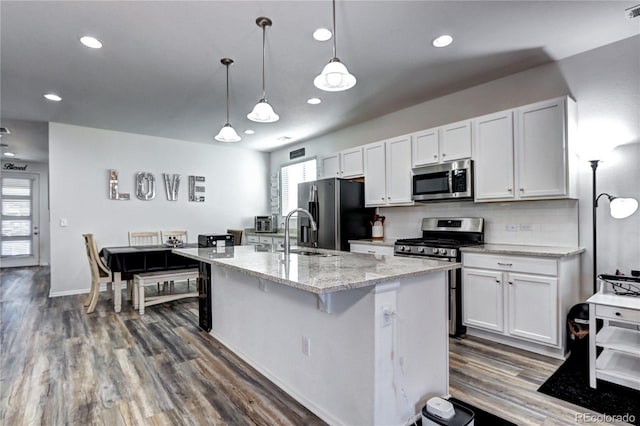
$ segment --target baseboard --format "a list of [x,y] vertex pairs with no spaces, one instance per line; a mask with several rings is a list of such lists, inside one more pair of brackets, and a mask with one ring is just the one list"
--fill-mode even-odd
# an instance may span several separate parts
[[[49,294],[49,298],[67,296],[82,294],[86,294],[90,292],[90,288],[84,288],[82,289],[69,290],[65,291],[51,292]],[[100,288],[101,293],[102,292],[107,290],[106,284],[102,284]]]
[[481,338],[514,347],[539,354],[548,356],[556,359],[565,360],[567,356],[562,348],[556,348],[530,342],[523,341],[507,336],[498,335],[493,333],[480,330],[467,326],[467,335]]

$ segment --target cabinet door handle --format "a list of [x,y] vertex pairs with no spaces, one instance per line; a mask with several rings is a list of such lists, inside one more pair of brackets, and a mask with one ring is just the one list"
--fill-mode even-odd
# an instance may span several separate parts
[[522,186],[520,189],[520,192],[524,192],[525,190],[524,186],[523,188]]
[[512,266],[512,263],[509,263],[497,262],[498,265],[505,266]]
[[375,250],[368,250],[367,253],[374,254],[375,254]]
[[507,192],[511,192],[514,190],[511,188],[506,189],[509,191]]
[[434,159],[437,159],[438,157],[438,155],[436,154],[434,154]]
[[384,197],[383,197],[380,199],[384,201]]
[[442,157],[445,157],[446,155],[446,153],[442,153]]
[[496,282],[500,284],[502,282],[498,279],[496,279]]
[[509,284],[512,285],[513,285],[513,282],[512,281],[508,281]]
[[621,316],[623,315],[619,312],[616,312],[615,315],[617,316]]

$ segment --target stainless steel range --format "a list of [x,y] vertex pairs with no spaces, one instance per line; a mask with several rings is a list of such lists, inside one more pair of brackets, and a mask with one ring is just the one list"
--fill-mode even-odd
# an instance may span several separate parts
[[[422,223],[422,238],[400,239],[395,242],[394,251],[396,256],[423,258],[428,258],[452,262],[461,262],[460,247],[483,244],[484,240],[484,218],[423,218]],[[462,325],[461,292],[461,270],[449,271],[449,335],[457,336],[464,333],[467,329]]]

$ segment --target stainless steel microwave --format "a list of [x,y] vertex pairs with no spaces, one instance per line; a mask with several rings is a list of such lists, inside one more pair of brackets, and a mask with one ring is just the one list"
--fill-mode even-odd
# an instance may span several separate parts
[[469,200],[473,200],[473,164],[472,160],[461,160],[453,162],[432,165],[413,169],[412,190],[412,199],[419,202],[442,201]]

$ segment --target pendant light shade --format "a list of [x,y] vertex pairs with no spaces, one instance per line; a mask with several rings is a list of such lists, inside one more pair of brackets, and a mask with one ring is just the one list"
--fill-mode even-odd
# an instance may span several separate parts
[[333,56],[327,65],[323,69],[320,75],[317,76],[314,80],[314,85],[318,88],[325,91],[341,91],[348,90],[356,84],[356,78],[354,75],[350,74],[346,67],[336,56],[336,38],[335,11],[335,0],[333,0]]
[[221,62],[226,68],[226,117],[227,119],[225,124],[220,131],[215,137],[215,140],[222,142],[237,142],[241,140],[240,136],[236,132],[229,122],[229,67],[233,62],[233,60],[229,58],[222,58]]
[[265,51],[266,31],[266,27],[272,25],[271,19],[264,17],[260,17],[256,19],[256,24],[263,29],[262,58],[262,96],[251,112],[247,116],[248,119],[255,122],[269,123],[274,122],[279,120],[279,116],[274,111],[271,105],[266,101],[265,78]]

